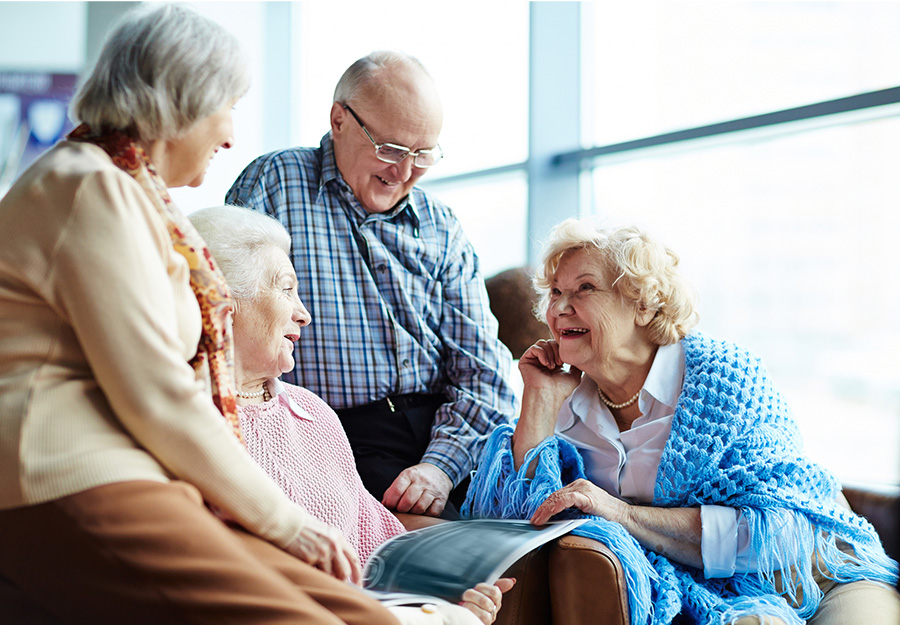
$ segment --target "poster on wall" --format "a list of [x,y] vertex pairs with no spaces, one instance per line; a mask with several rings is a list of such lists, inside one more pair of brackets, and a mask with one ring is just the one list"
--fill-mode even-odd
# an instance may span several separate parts
[[67,115],[68,104],[74,92],[77,76],[72,74],[0,71],[0,197],[6,192],[19,174],[42,153],[62,138],[73,126]]

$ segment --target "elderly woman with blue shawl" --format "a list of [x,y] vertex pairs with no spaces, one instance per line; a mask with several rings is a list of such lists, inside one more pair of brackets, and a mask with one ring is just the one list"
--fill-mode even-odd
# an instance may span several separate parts
[[894,588],[898,567],[885,553],[873,526],[841,504],[840,485],[832,474],[804,457],[799,433],[784,399],[774,388],[759,360],[738,346],[691,331],[697,320],[692,292],[678,273],[678,256],[636,227],[602,229],[587,220],[566,220],[554,230],[534,280],[553,339],[539,341],[522,356],[519,366],[526,387],[517,426],[501,426],[491,435],[463,512],[468,515],[528,518],[541,525],[560,512],[588,514],[592,520],[574,532],[607,543],[622,562],[628,580],[630,621],[634,625],[671,623],[882,624],[900,624],[900,598]]

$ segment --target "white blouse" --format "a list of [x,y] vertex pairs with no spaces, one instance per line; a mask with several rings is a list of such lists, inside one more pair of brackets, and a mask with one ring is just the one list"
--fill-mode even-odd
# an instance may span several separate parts
[[[634,421],[630,430],[620,432],[611,412],[599,399],[595,382],[586,376],[561,408],[556,427],[556,434],[578,448],[584,461],[586,477],[595,484],[614,496],[633,504],[648,505],[653,502],[656,477],[663,450],[669,436],[676,406],[684,381],[685,357],[681,342],[659,347],[638,401],[642,416]],[[749,525],[739,509],[716,505],[703,505],[701,509],[701,551],[705,577],[729,577],[736,572],[747,572],[756,570],[756,559],[750,551]]]

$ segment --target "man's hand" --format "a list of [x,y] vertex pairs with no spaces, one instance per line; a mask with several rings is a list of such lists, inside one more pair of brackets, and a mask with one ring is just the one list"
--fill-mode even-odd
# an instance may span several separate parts
[[416,514],[423,514],[436,517],[442,513],[453,485],[451,479],[443,470],[432,464],[424,462],[408,468],[401,472],[385,493],[382,502],[389,509]]

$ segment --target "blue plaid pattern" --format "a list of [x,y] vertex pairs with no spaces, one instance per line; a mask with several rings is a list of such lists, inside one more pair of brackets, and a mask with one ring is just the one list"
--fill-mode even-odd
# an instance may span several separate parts
[[436,414],[431,443],[422,459],[441,467],[457,485],[473,468],[490,433],[496,425],[509,422],[516,410],[516,397],[506,381],[512,365],[510,353],[497,339],[497,322],[491,313],[477,257],[452,211],[417,188],[391,212],[370,215],[359,203],[337,169],[330,132],[323,139],[319,148],[295,148],[267,154],[253,161],[240,175],[225,200],[275,216],[292,235],[292,259],[298,275],[300,296],[313,317],[295,351],[297,368],[283,379],[314,391],[334,408],[359,406],[390,396],[411,393],[441,393],[448,399]]

